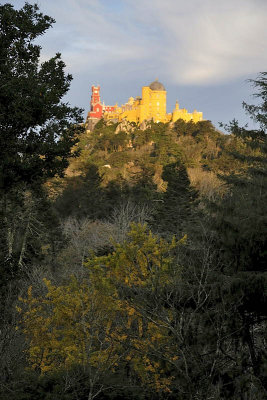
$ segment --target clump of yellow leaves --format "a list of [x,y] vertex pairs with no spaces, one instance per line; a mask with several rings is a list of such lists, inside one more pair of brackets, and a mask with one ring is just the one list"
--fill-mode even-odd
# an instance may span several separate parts
[[25,304],[20,308],[23,330],[29,342],[28,357],[33,368],[38,368],[43,372],[54,370],[77,364],[92,367],[92,371],[99,376],[109,371],[114,371],[119,368],[121,363],[126,363],[142,381],[144,385],[151,385],[157,390],[169,391],[172,379],[169,373],[166,379],[166,360],[176,360],[176,352],[169,343],[168,330],[158,315],[148,315],[139,299],[147,293],[153,293],[171,282],[172,252],[185,238],[178,243],[175,239],[170,243],[148,232],[146,226],[133,224],[127,241],[122,244],[116,244],[114,253],[101,257],[92,257],[85,265],[87,275],[80,283],[73,276],[67,284],[60,286],[52,285],[50,281],[44,280],[47,290],[46,296],[34,296],[32,288],[28,289],[28,297],[20,301]]

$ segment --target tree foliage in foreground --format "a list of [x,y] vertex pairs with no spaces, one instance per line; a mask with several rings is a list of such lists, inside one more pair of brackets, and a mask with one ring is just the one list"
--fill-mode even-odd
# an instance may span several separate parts
[[[204,247],[185,259],[183,266],[179,260],[179,254],[186,252],[186,237],[177,242],[169,243],[147,231],[142,225],[133,225],[128,240],[115,245],[115,251],[105,256],[92,256],[86,264],[86,272],[79,278],[71,277],[64,285],[56,285],[45,279],[46,291],[41,295],[35,295],[32,286],[28,291],[28,297],[23,299],[19,309],[21,313],[24,332],[29,343],[28,358],[33,369],[51,377],[55,374],[66,374],[76,366],[86,371],[87,379],[82,387],[87,388],[89,398],[106,396],[107,390],[115,394],[124,387],[137,393],[140,388],[146,394],[156,398],[203,399],[208,395],[218,399],[235,399],[245,394],[251,398],[264,399],[264,369],[265,355],[263,350],[264,340],[264,319],[259,318],[259,304],[255,315],[251,289],[256,284],[257,290],[254,294],[254,301],[264,302],[263,294],[264,282],[245,281],[243,276],[227,276],[220,271],[220,265],[216,265],[217,257],[211,242],[201,243]],[[124,377],[117,382],[117,375]]]
[[62,174],[68,163],[67,159],[73,155],[71,149],[77,141],[77,134],[81,129],[78,124],[82,122],[80,109],[71,107],[61,99],[68,91],[72,77],[64,72],[65,65],[61,58],[59,53],[49,60],[40,63],[40,55],[41,47],[34,42],[55,22],[52,18],[40,13],[37,6],[26,3],[22,9],[17,10],[10,4],[0,5],[0,22],[1,26],[0,41],[0,110],[0,188],[6,190],[15,186],[21,182],[32,183],[39,179],[44,179],[58,174]]
[[[258,105],[243,104],[249,116],[260,125],[258,129],[241,128],[235,120],[229,126],[232,135],[221,135],[208,120],[195,124],[179,120],[174,125],[149,123],[144,131],[131,123],[127,132],[118,132],[118,124],[110,125],[101,121],[91,135],[84,134],[79,145],[83,155],[75,161],[81,176],[63,181],[64,190],[54,203],[48,200],[42,184],[50,177],[63,174],[69,158],[76,154],[76,134],[81,130],[79,109],[71,107],[62,101],[72,78],[64,73],[64,64],[58,55],[40,64],[40,47],[34,42],[54,23],[51,18],[40,13],[37,6],[27,4],[20,10],[15,10],[10,4],[0,5],[1,40],[0,45],[0,181],[1,194],[0,283],[1,287],[0,358],[0,397],[9,400],[135,399],[154,400],[237,400],[262,400],[266,398],[266,233],[266,73],[261,73],[252,83],[257,88]],[[149,221],[151,226],[164,237],[187,235],[180,242],[164,240],[142,225],[135,224],[129,229],[131,221],[142,222]],[[216,185],[225,182],[223,190],[216,191],[212,181],[204,181],[204,177],[217,178]],[[189,182],[197,183],[198,188],[208,185],[208,191],[194,192]],[[209,190],[213,203],[206,204],[202,199]],[[200,193],[201,212],[196,212]]]
[[244,107],[251,119],[260,124],[258,129],[249,129],[239,126],[236,120],[232,121],[226,128],[231,132],[234,137],[241,141],[243,147],[238,151],[232,151],[232,156],[246,166],[246,169],[229,174],[221,175],[221,178],[227,183],[229,190],[224,198],[214,203],[212,209],[213,215],[212,224],[217,233],[218,244],[222,245],[228,267],[232,268],[236,271],[244,271],[263,272],[266,270],[267,257],[266,247],[267,248],[266,234],[267,220],[266,212],[267,196],[267,139],[266,130],[267,126],[266,117],[267,89],[266,91],[266,73],[261,73],[252,83],[258,90],[255,95],[260,99],[259,105],[250,105],[243,103]]
[[[53,223],[47,224],[53,214],[41,186],[48,178],[57,175],[62,177],[71,157],[77,154],[73,147],[78,141],[78,135],[83,129],[80,123],[82,122],[81,109],[71,107],[62,100],[69,89],[72,76],[64,72],[65,66],[59,53],[45,62],[40,62],[41,48],[35,41],[55,22],[52,18],[39,12],[38,6],[25,3],[24,7],[17,10],[10,4],[0,5],[0,111],[0,220],[1,228],[0,251],[0,289],[6,288],[11,281],[17,279],[25,269],[25,265],[41,257],[41,246],[51,246],[50,237],[56,223],[55,213]],[[41,244],[40,238],[46,242]]]
[[22,318],[24,333],[29,341],[28,357],[33,369],[39,370],[43,373],[64,370],[76,365],[89,369],[88,399],[92,399],[108,388],[105,382],[108,377],[125,368],[128,372],[128,386],[137,386],[137,380],[141,380],[143,386],[161,392],[169,392],[173,378],[170,373],[172,364],[177,358],[178,350],[175,344],[169,341],[168,331],[160,319],[144,315],[133,298],[149,292],[161,291],[173,279],[177,279],[173,266],[171,253],[177,245],[175,241],[169,243],[153,235],[141,225],[133,225],[129,235],[129,241],[115,245],[115,251],[107,256],[93,257],[87,262],[87,274],[80,282],[73,277],[66,285],[56,286],[45,280],[47,291],[46,296],[36,297],[32,288],[29,288],[27,299],[21,299],[24,304]]

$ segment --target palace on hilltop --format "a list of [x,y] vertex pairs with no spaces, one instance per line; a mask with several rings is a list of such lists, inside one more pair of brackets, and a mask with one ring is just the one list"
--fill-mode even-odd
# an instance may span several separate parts
[[142,97],[130,97],[127,102],[119,107],[118,105],[108,106],[101,102],[100,97],[100,86],[93,85],[90,106],[90,110],[88,113],[86,123],[90,131],[98,121],[102,118],[116,122],[120,122],[125,120],[139,124],[145,120],[152,120],[155,122],[162,122],[164,123],[177,121],[178,119],[182,119],[187,122],[189,121],[198,122],[203,120],[202,112],[194,110],[191,114],[184,108],[180,109],[177,101],[173,113],[166,113],[166,95],[167,93],[164,85],[157,80],[156,80],[148,86],[142,86]]

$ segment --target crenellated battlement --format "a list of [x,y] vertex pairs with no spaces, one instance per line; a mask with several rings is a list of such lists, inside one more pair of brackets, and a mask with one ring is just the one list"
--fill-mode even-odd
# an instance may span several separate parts
[[88,126],[96,123],[100,119],[119,121],[125,120],[139,124],[146,120],[152,120],[157,123],[161,122],[165,123],[170,122],[174,122],[180,119],[187,121],[199,122],[203,120],[203,113],[195,110],[191,113],[184,109],[179,109],[179,103],[177,102],[172,113],[166,114],[166,98],[167,92],[163,84],[156,80],[148,86],[142,87],[142,97],[130,97],[126,103],[121,105],[120,107],[116,104],[113,106],[106,106],[100,99],[100,86],[92,86],[92,92],[90,106],[90,111],[88,112],[87,121]]

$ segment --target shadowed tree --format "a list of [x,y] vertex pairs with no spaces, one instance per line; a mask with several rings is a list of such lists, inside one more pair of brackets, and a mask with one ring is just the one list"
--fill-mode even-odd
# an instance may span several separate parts
[[[78,141],[77,134],[83,130],[82,123],[81,109],[71,107],[61,99],[68,91],[72,77],[64,72],[65,65],[59,54],[44,62],[40,62],[41,47],[35,43],[55,21],[51,18],[39,12],[38,6],[25,3],[24,7],[17,10],[10,4],[0,5],[0,23],[1,27],[0,36],[0,115],[0,215],[2,231],[1,251],[2,255],[0,261],[5,271],[12,269],[13,276],[22,263],[33,221],[34,210],[37,206],[29,200],[35,197],[31,192],[38,191],[40,186],[47,178],[63,174],[68,164],[68,158],[77,155],[72,150],[73,145]],[[20,248],[15,252],[21,255],[14,264],[14,245]],[[13,223],[16,219],[15,213],[20,224]]]
[[197,195],[195,190],[191,186],[185,166],[180,161],[178,162],[166,165],[163,169],[162,177],[168,184],[166,192],[162,195],[162,202],[160,202],[156,216],[155,215],[156,226],[160,227],[162,232],[168,232],[174,234],[178,234],[183,231],[186,224],[192,216],[192,207]]
[[[65,65],[59,54],[41,63],[41,48],[36,42],[55,21],[51,18],[39,12],[38,6],[27,3],[20,9],[16,9],[10,4],[0,4],[0,230],[0,282],[1,312],[5,313],[0,323],[1,360],[7,360],[5,370],[0,379],[0,386],[3,387],[17,368],[12,359],[19,360],[20,347],[14,346],[15,326],[12,320],[14,300],[23,284],[20,279],[30,273],[33,263],[41,261],[43,248],[50,248],[52,235],[55,243],[57,222],[51,212],[50,205],[42,189],[42,185],[47,179],[56,175],[62,176],[68,164],[68,159],[77,153],[71,150],[78,140],[78,135],[82,130],[82,110],[62,101],[69,88],[72,77],[65,73]],[[6,348],[15,352],[9,360],[5,356]]]
[[0,42],[0,74],[1,78],[0,93],[0,187],[6,189],[23,182],[32,183],[39,179],[44,179],[58,174],[62,174],[68,163],[67,158],[73,155],[70,150],[77,141],[77,133],[83,129],[78,123],[82,122],[81,110],[77,108],[72,108],[66,103],[62,102],[62,98],[68,91],[72,77],[64,73],[65,64],[61,59],[59,54],[40,64],[40,55],[41,47],[35,43],[36,39],[44,34],[47,29],[54,23],[53,19],[37,11],[39,6],[26,3],[22,9],[16,11],[11,4],[0,5],[0,21],[1,25]]
[[236,342],[243,359],[242,369],[250,372],[253,377],[261,384],[263,397],[267,390],[266,369],[266,353],[264,349],[265,338],[263,333],[266,328],[266,286],[267,278],[266,269],[267,255],[266,248],[267,244],[266,235],[267,220],[266,215],[267,189],[267,138],[266,133],[267,87],[266,72],[260,74],[256,80],[252,80],[253,85],[258,89],[256,96],[261,100],[257,106],[242,104],[251,118],[260,125],[258,129],[250,130],[245,127],[239,127],[238,122],[234,120],[227,127],[235,137],[239,138],[241,145],[239,150],[231,154],[245,166],[240,172],[220,177],[228,184],[229,192],[222,200],[212,204],[210,210],[210,230],[213,231],[216,244],[220,251],[223,264],[223,271],[228,277],[231,295],[227,300],[236,304],[236,312],[228,316],[225,324],[230,331],[233,326],[237,327]]

